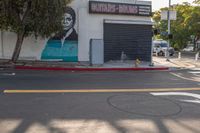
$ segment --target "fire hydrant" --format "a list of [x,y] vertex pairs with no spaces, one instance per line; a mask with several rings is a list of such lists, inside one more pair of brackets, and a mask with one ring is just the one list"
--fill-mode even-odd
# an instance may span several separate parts
[[135,67],[138,67],[141,62],[139,59],[136,59],[135,62]]

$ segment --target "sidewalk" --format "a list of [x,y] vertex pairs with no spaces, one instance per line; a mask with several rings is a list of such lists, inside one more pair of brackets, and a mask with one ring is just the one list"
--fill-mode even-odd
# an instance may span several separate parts
[[189,55],[185,53],[183,53],[181,59],[179,59],[177,53],[175,56],[171,57],[170,56],[170,61],[166,61],[166,58],[161,56],[156,57],[155,55],[153,58],[154,64],[157,66],[161,65],[162,66],[170,67],[181,68],[200,68],[200,57],[196,62],[195,57],[194,53],[193,55]]
[[135,65],[135,61],[111,61],[107,62],[102,65],[91,66],[89,63],[78,63],[57,62],[39,61],[18,61],[15,66],[5,63],[9,61],[7,60],[0,60],[0,69],[11,68],[15,69],[42,70],[58,70],[77,71],[130,71],[149,70],[169,70],[188,68],[192,68],[199,67],[200,69],[200,60],[196,61],[195,60],[194,58],[190,57],[183,57],[182,59],[178,59],[176,55],[175,56],[170,58],[170,61],[166,61],[166,58],[161,56],[157,57],[153,55],[153,67],[152,65],[151,67],[149,62],[142,62],[137,66]]
[[5,63],[9,61],[7,60],[0,60],[0,68],[10,68],[17,69],[40,70],[59,70],[78,71],[130,71],[149,70],[167,70],[170,68],[163,66],[150,66],[150,63],[148,62],[139,62],[141,63],[137,66],[135,65],[135,61],[112,61],[105,63],[102,65],[97,65],[93,66],[88,63],[75,63],[59,62],[55,62],[37,61],[18,61],[15,65],[15,66]]
[[39,64],[34,64],[18,65],[14,67],[17,69],[23,69],[40,70],[59,70],[76,71],[133,71],[150,70],[167,70],[170,68],[163,66],[149,66],[149,63],[145,62],[141,62],[138,66],[135,66],[135,61],[123,61],[125,62],[119,61],[112,61],[105,63],[102,65],[95,65],[91,66],[88,62],[88,64],[77,63],[69,64],[71,63],[67,63],[53,62],[56,64],[50,64],[47,62],[43,62]]

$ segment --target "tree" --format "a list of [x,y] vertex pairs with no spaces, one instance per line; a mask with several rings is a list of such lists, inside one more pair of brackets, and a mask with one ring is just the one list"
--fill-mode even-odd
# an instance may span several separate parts
[[200,4],[200,0],[196,0],[192,3],[199,4]]
[[[175,5],[173,9],[177,11],[177,20],[175,21],[171,21],[171,33],[172,33],[174,37],[171,41],[172,46],[179,50],[183,48],[187,45],[188,41],[191,41],[190,35],[195,35],[195,41],[197,41],[200,37],[200,23],[199,25],[200,19],[200,7],[198,6],[193,6],[186,2],[184,3],[180,5]],[[160,29],[162,31],[167,32],[167,21],[165,20],[160,20],[160,12],[162,11],[158,11],[154,14],[153,19],[155,22],[156,27]],[[163,39],[167,39],[167,38],[166,34],[161,34],[159,37]],[[168,10],[168,8],[164,8],[160,10]]]
[[190,33],[192,34],[190,35],[194,35],[194,41],[193,39],[195,51],[197,47],[196,41],[197,42],[200,38],[200,7],[198,6],[194,6],[196,7],[192,7],[192,9],[190,13],[190,15],[189,13],[185,20],[185,22],[188,28]]
[[188,2],[187,4],[186,2],[181,5],[179,5],[175,6],[175,10],[177,11],[177,19],[176,21],[172,21],[172,32],[174,36],[174,39],[172,41],[173,46],[177,49],[179,50],[184,48],[187,44],[190,39],[190,34],[187,24],[186,25],[185,20],[188,16],[192,9],[192,7]]
[[1,30],[5,30],[13,32],[17,34],[17,39],[14,51],[12,57],[11,61],[14,63],[16,62],[19,56],[22,45],[24,38],[29,37],[27,36],[35,35],[35,37],[41,36],[42,37],[49,37],[54,33],[56,33],[62,30],[62,22],[64,11],[65,6],[72,1],[70,0],[1,0],[0,3],[0,28]]

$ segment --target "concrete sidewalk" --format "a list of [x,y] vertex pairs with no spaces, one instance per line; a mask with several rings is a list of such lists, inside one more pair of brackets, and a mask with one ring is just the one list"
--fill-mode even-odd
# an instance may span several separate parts
[[41,70],[56,70],[83,71],[91,71],[118,70],[122,71],[125,70],[166,70],[170,69],[195,68],[200,68],[200,60],[196,61],[195,60],[193,56],[184,56],[180,59],[178,59],[177,54],[175,56],[171,57],[170,56],[170,61],[166,61],[166,58],[161,56],[157,57],[153,55],[153,66],[151,66],[149,62],[145,62],[141,61],[136,67],[135,61],[130,60],[124,61],[111,61],[107,62],[102,65],[97,65],[93,66],[88,63],[76,63],[58,62],[38,61],[25,61],[21,60],[16,63],[15,65],[9,64],[8,65],[8,60],[0,60],[0,68],[9,68],[22,69]]
[[184,54],[184,56],[183,54],[180,60],[177,55],[174,56],[169,58],[170,61],[166,61],[166,58],[161,56],[157,57],[155,56],[153,57],[153,61],[156,67],[157,66],[163,66],[168,67],[172,68],[170,67],[181,68],[200,68],[200,57],[199,60],[196,61],[195,59],[195,55],[191,55],[193,56],[189,55],[189,56]]
[[136,70],[134,71],[143,70],[168,70],[169,68],[165,66],[160,65],[158,66],[150,66],[150,63],[148,62],[142,62],[142,61],[137,65],[136,66],[135,61],[130,61],[132,60],[126,61],[111,61],[107,62],[102,65],[91,65],[88,63],[76,63],[58,62],[39,61],[18,61],[15,65],[7,64],[8,60],[0,60],[0,68],[11,68],[20,69],[39,70],[60,70],[79,71],[119,71],[117,70],[121,71]]
[[83,64],[79,63],[75,64],[69,66],[69,65],[62,63],[64,64],[59,64],[59,63],[55,65],[50,64],[46,63],[48,64],[41,63],[43,64],[34,64],[18,65],[14,67],[17,69],[23,69],[40,70],[60,70],[77,71],[133,71],[150,70],[167,70],[170,68],[163,66],[150,66],[150,63],[146,62],[142,62],[136,66],[135,61],[109,61],[111,62],[107,62],[102,65],[97,65]]

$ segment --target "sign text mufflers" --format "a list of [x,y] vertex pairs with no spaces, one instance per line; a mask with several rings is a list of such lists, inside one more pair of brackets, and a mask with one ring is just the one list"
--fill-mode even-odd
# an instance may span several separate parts
[[95,1],[89,1],[89,13],[93,13],[106,14],[110,14],[127,15],[144,16],[151,16],[151,5],[138,5],[134,4],[118,3],[105,2]]

